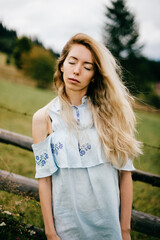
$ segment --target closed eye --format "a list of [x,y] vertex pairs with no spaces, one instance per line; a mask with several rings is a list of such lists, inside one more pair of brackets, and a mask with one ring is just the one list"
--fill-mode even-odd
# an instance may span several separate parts
[[85,67],[84,67],[86,70],[91,71],[93,69]]

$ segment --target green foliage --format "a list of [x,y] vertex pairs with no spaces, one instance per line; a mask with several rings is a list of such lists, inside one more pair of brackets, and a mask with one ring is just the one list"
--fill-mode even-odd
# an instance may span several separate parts
[[39,46],[44,47],[42,42],[38,40],[40,39],[37,38],[33,38],[32,41],[33,44]]
[[38,87],[45,87],[43,88],[50,86],[53,80],[54,67],[56,63],[56,60],[51,53],[51,52],[43,48],[38,46],[34,46],[30,52],[29,54],[23,56],[23,68],[27,74],[31,76],[32,78],[36,79]]
[[123,59],[128,58],[133,55],[137,56],[139,53],[140,49],[137,45],[138,37],[139,37],[137,24],[136,24],[134,15],[130,12],[126,4],[126,0],[111,0],[111,7],[106,6],[106,11],[105,15],[106,17],[106,21],[104,29],[104,41],[105,45],[109,48],[114,56],[119,59]]
[[147,59],[143,57],[130,57],[130,59],[127,59],[121,60],[121,63],[123,67],[124,73],[124,79],[126,82],[126,84],[132,94],[135,95],[139,94],[139,92],[145,93],[146,94],[150,92],[151,92],[151,83],[153,80],[153,76],[151,67],[150,67],[148,59]]
[[40,240],[46,239],[45,236],[44,232],[41,231],[41,229],[33,228],[32,226],[24,224],[22,220],[23,218],[23,214],[21,213],[14,213],[7,211],[3,210],[0,206],[0,229],[1,227],[0,235],[0,239],[14,240],[13,239],[19,240],[23,238],[23,240],[30,240],[28,239],[37,240],[35,239]]
[[32,47],[32,43],[30,39],[24,36],[22,37],[17,39],[14,50],[13,55],[14,55],[15,63],[16,67],[20,69],[21,69],[23,64],[23,60],[22,58],[24,54],[29,53],[29,51],[30,51]]
[[45,49],[43,45],[38,39],[38,38],[31,39],[25,36],[18,38],[16,32],[14,31],[9,30],[0,23],[0,51],[6,52],[8,55],[6,63],[10,64],[12,59],[14,58],[14,62],[17,68],[20,69],[25,70],[26,73],[31,77],[36,80],[38,88],[39,87],[45,88],[51,86],[53,79],[54,67],[56,63],[55,62],[57,57],[59,57],[59,54],[54,52],[52,49]]
[[15,45],[15,42],[17,38],[17,35],[15,31],[11,30],[8,30],[0,21],[0,51],[4,52],[8,54],[11,54]]
[[140,56],[142,57],[136,58],[134,57],[129,59],[121,60],[121,63],[123,67],[124,79],[125,82],[130,91],[133,95],[136,95],[147,104],[155,106],[156,108],[160,108],[160,97],[156,91],[156,83],[159,82],[160,76],[160,63],[155,61],[149,60],[144,57]]
[[105,15],[106,17],[106,21],[104,29],[104,41],[105,45],[109,48],[112,53],[120,62],[123,68],[124,72],[124,80],[131,93],[135,95],[140,91],[149,91],[148,87],[150,87],[146,84],[146,78],[141,76],[145,66],[140,55],[140,48],[137,43],[139,37],[137,24],[135,22],[135,18],[128,8],[125,0],[111,0],[111,7],[106,6],[106,11]]
[[149,93],[148,100],[149,101],[145,100],[150,104],[151,102],[152,105],[159,109],[160,109],[160,96],[157,95],[153,93],[151,93],[150,95]]
[[159,108],[160,97],[156,93],[152,83],[159,82],[160,76],[160,63],[148,59],[142,56],[141,52],[142,46],[139,46],[137,42],[139,37],[138,29],[138,25],[135,21],[135,16],[131,12],[127,6],[127,0],[111,0],[111,6],[106,6],[106,13],[105,11],[106,20],[104,28],[104,42],[106,46],[110,49],[112,53],[119,61],[122,66],[124,78],[123,79],[130,92],[134,95],[143,96],[143,100],[148,103]]

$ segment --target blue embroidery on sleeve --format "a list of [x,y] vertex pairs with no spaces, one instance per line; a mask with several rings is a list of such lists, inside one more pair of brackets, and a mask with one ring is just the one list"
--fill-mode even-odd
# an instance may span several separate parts
[[40,155],[36,155],[35,159],[37,164],[38,165],[42,167],[46,164],[46,160],[49,158],[47,153],[44,153]]
[[52,144],[51,145],[51,149],[52,153],[58,155],[58,151],[63,148],[63,144],[59,142],[60,143]]

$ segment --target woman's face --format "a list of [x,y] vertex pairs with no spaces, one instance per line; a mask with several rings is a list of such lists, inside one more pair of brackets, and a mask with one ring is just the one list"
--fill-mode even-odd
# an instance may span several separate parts
[[89,84],[93,78],[94,74],[94,69],[93,56],[90,50],[83,45],[79,44],[74,44],[72,47],[61,68],[61,70],[63,73],[63,79],[65,84],[66,92],[69,90],[82,92],[80,94],[85,95],[87,91]]

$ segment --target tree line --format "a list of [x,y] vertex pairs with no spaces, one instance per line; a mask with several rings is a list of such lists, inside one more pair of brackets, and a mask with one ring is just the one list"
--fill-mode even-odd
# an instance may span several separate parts
[[55,52],[51,49],[46,49],[42,43],[36,38],[32,39],[26,36],[18,37],[16,31],[12,30],[8,30],[1,22],[0,25],[0,51],[6,53],[7,55],[7,63],[13,62],[18,69],[22,69],[26,74],[33,78],[37,82],[37,86],[39,87],[46,88],[50,86],[53,80],[54,68],[56,64],[56,60],[59,55],[59,54]]
[[146,102],[160,108],[160,91],[158,95],[158,84],[160,81],[160,63],[153,60],[149,59],[142,54],[142,50],[144,46],[139,44],[139,33],[138,24],[134,15],[130,10],[127,4],[127,0],[111,0],[109,5],[105,5],[105,19],[103,35],[104,44],[109,48],[113,55],[114,55],[121,65],[123,70],[123,79],[132,94],[140,98]]
[[[160,90],[157,86],[160,81],[160,61],[156,61],[149,59],[142,54],[143,45],[138,44],[139,36],[138,25],[133,14],[127,6],[127,0],[110,0],[110,4],[105,6],[105,20],[103,32],[103,40],[105,45],[112,53],[122,67],[123,76],[123,80],[132,94],[146,102],[160,108]],[[46,49],[38,39],[32,39],[25,36],[17,37],[17,31],[9,30],[0,22],[0,51],[7,53],[8,57],[6,62],[10,63],[10,59],[14,59],[14,62],[17,68],[22,69],[29,75],[36,80],[39,87],[48,87],[52,81],[57,57],[60,55],[51,49]]]

